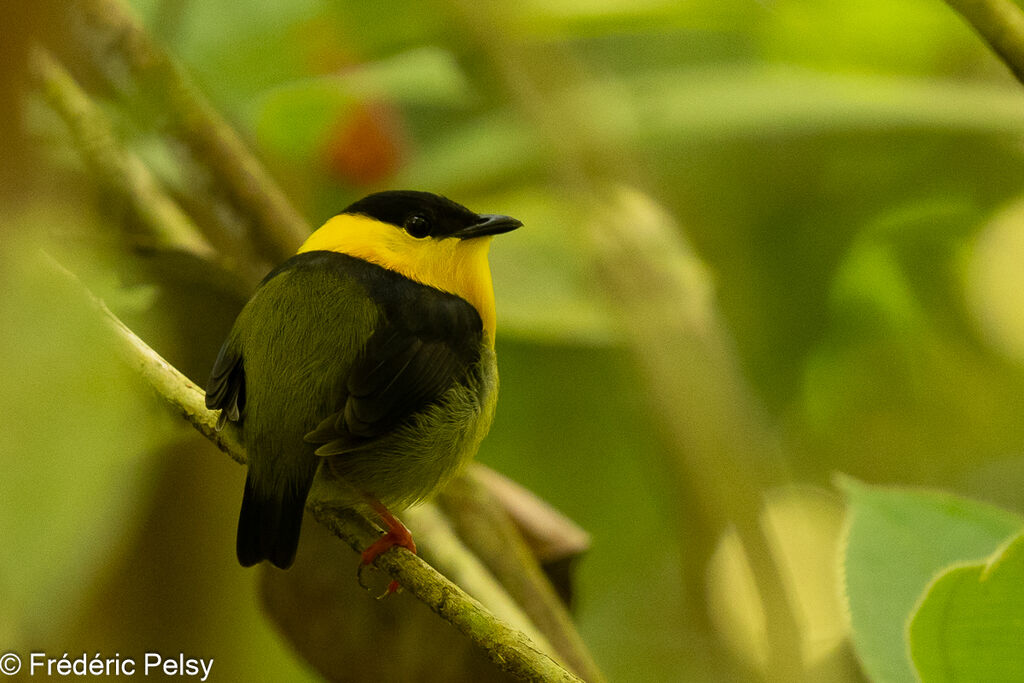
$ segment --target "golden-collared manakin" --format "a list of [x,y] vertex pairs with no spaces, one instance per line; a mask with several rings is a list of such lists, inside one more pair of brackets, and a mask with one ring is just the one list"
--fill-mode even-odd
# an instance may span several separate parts
[[497,398],[498,378],[494,351],[496,310],[487,255],[491,237],[522,226],[509,216],[478,214],[442,196],[413,190],[375,193],[355,202],[312,234],[295,255],[268,274],[240,313],[217,358],[207,386],[206,406],[223,411],[220,418],[238,423],[249,458],[237,534],[237,557],[244,567],[266,560],[283,569],[292,565],[296,553],[307,495],[318,472],[329,480],[332,502],[375,510],[389,531],[362,555],[365,564],[395,543],[416,550],[408,531],[387,510],[406,507],[429,496],[474,456],[491,423]]

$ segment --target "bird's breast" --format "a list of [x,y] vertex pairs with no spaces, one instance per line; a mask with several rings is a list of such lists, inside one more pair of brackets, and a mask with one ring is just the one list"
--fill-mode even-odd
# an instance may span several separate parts
[[498,374],[493,350],[486,347],[481,350],[481,359],[434,402],[426,406],[388,434],[357,450],[325,459],[326,477],[338,477],[356,493],[366,493],[378,499],[391,509],[403,509],[423,500],[442,487],[472,459],[490,428],[496,407],[498,388]]

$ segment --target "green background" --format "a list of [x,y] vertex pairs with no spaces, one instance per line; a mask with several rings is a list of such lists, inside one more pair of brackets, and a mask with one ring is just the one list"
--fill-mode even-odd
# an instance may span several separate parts
[[[502,384],[497,419],[478,459],[523,483],[589,531],[593,547],[577,566],[575,612],[581,633],[612,681],[733,680],[757,676],[765,628],[725,521],[694,527],[678,510],[705,504],[668,475],[669,436],[652,416],[652,397],[578,235],[583,217],[561,175],[559,153],[580,150],[591,179],[637,186],[670,214],[707,268],[715,306],[758,408],[779,433],[790,491],[776,491],[770,524],[791,573],[790,596],[802,605],[805,662],[814,680],[861,680],[835,575],[805,569],[836,565],[844,509],[831,477],[837,470],[872,483],[937,486],[1020,511],[1024,508],[1024,209],[1019,196],[1024,169],[1024,90],[950,8],[935,0],[828,2],[815,0],[646,2],[562,0],[520,3],[287,1],[135,0],[138,14],[257,152],[306,218],[317,225],[369,190],[402,187],[439,191],[481,212],[509,213],[526,224],[492,246]],[[131,327],[201,385],[242,299],[192,263],[124,248],[133,235],[122,205],[94,184],[55,116],[32,94],[17,99],[24,177],[4,188],[0,258],[0,468],[0,650],[122,654],[154,650],[215,658],[214,679],[317,678],[260,613],[256,572],[235,565],[233,536],[244,471],[179,423],[108,351],[91,318],[39,263],[40,245],[74,269]],[[160,134],[137,119],[160,121],[161,112],[122,113],[99,92],[127,144],[183,195],[194,181],[169,162]],[[550,126],[568,135],[565,149],[550,149]]]

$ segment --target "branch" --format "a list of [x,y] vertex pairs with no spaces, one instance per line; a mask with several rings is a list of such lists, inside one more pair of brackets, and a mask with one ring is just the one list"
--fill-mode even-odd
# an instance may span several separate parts
[[[505,513],[502,517],[510,521],[535,559],[542,565],[568,563],[584,554],[591,548],[590,534],[549,504],[521,485],[483,464],[474,462],[465,475],[471,478],[486,499],[488,505],[493,505]],[[452,510],[458,510],[458,515],[467,515],[472,513],[473,506],[452,506]]]
[[458,533],[474,551],[523,608],[563,659],[584,678],[595,683],[603,677],[574,626],[570,616],[537,561],[536,556],[528,546],[508,515],[481,481],[480,474],[473,469],[447,486],[438,497],[441,506],[456,527]]
[[964,17],[1010,69],[1020,82],[1024,84],[1024,13],[1012,0],[946,0],[947,4]]
[[[523,680],[572,682],[581,680],[567,671],[538,649],[527,636],[498,619],[480,603],[428,565],[420,558],[404,549],[396,548],[383,553],[374,563],[400,582],[404,588],[477,644],[499,668]],[[238,463],[245,463],[246,457],[237,429],[228,424],[221,432],[216,430],[218,414],[205,408],[205,393],[147,345],[125,325],[71,273],[47,256],[54,271],[76,290],[80,298],[97,314],[123,358],[159,395],[200,432]],[[329,501],[311,501],[309,507],[315,518],[358,552],[370,544],[380,533],[369,520],[352,510],[331,505]]]
[[193,382],[164,359],[136,335],[79,281],[77,277],[48,255],[43,254],[43,259],[59,278],[63,280],[86,305],[96,313],[98,318],[108,331],[111,341],[127,364],[141,376],[171,407],[197,430],[238,463],[245,464],[246,456],[239,434],[235,426],[229,423],[221,431],[216,430],[219,415],[205,408],[205,392]]
[[403,511],[403,518],[408,524],[418,542],[422,541],[423,556],[444,575],[468,593],[484,604],[510,626],[521,631],[533,641],[538,649],[547,652],[557,652],[546,637],[531,620],[529,616],[504,587],[489,571],[487,565],[463,542],[446,515],[432,501]]
[[121,94],[139,92],[155,101],[157,110],[168,115],[173,131],[224,186],[231,196],[233,208],[251,224],[249,232],[265,257],[275,263],[293,254],[299,245],[311,232],[310,227],[248,149],[233,129],[208,102],[170,55],[154,43],[132,12],[121,0],[74,0],[67,5],[75,21],[73,34],[99,71]]
[[[420,558],[404,550],[383,553],[374,564],[385,570],[433,611],[458,629],[485,650],[490,659],[504,671],[523,680],[551,682],[581,680],[558,665],[546,655],[536,649],[527,636],[495,618],[483,605],[434,570]],[[314,503],[311,507],[314,516],[336,535],[357,550],[369,544],[377,535],[368,521],[350,509]]]

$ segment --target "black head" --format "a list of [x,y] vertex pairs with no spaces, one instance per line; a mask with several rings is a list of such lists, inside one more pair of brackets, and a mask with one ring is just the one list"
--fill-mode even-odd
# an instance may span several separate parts
[[512,230],[521,226],[521,222],[511,217],[486,214],[476,214],[465,207],[444,197],[432,193],[417,191],[386,191],[369,195],[348,206],[342,213],[363,215],[396,226],[416,238],[433,238],[440,239],[451,237],[463,239],[498,234]]

